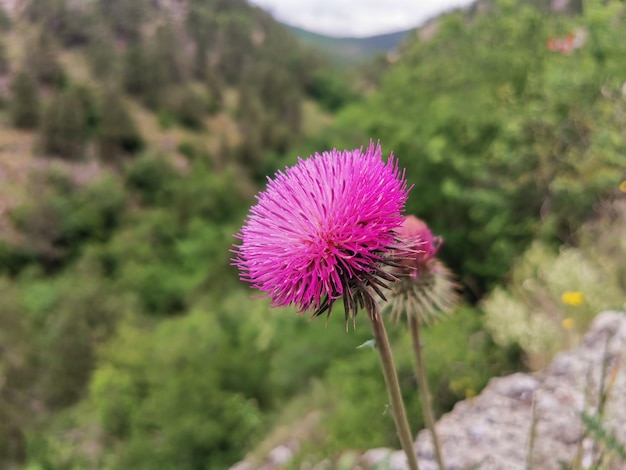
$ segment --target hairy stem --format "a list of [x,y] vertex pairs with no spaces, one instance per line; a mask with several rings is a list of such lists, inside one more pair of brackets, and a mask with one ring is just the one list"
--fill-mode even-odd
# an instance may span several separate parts
[[425,423],[431,434],[436,459],[440,469],[445,470],[441,449],[435,427],[435,422],[431,404],[429,388],[425,371],[422,353],[422,348],[420,339],[419,318],[415,315],[408,315],[413,346],[416,362],[416,375]]
[[526,463],[526,470],[532,470],[533,466],[534,447],[536,439],[537,415],[537,392],[533,396],[532,407],[531,426],[530,424],[529,440],[527,456]]
[[418,464],[416,455],[413,444],[413,435],[410,429],[402,397],[398,378],[394,363],[391,349],[383,322],[380,313],[376,307],[372,307],[369,315],[373,329],[377,347],[381,361],[385,381],[393,415],[398,435],[403,449],[407,457],[409,468],[412,470],[418,470]]

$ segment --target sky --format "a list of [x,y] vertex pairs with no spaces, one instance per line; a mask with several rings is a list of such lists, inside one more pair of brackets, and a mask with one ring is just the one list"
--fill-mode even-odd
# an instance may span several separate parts
[[249,0],[249,2],[263,8],[271,13],[276,20],[311,31],[327,35],[341,37],[365,37],[408,29],[418,26],[430,18],[444,11],[457,7],[469,5],[473,0]]

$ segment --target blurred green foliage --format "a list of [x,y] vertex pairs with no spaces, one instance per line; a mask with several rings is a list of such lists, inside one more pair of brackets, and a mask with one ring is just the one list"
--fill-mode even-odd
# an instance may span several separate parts
[[523,348],[529,363],[534,369],[548,364],[554,354],[576,341],[585,333],[597,313],[606,310],[618,310],[626,308],[626,271],[623,261],[626,257],[626,198],[606,200],[598,210],[597,218],[583,225],[577,233],[579,241],[576,247],[562,247],[557,252],[537,241],[518,258],[511,273],[508,285],[494,290],[482,302],[486,315],[486,325],[501,345],[519,344]]
[[[335,136],[353,145],[355,133],[360,145],[366,137],[380,138],[385,149],[392,150],[407,169],[407,177],[414,186],[407,210],[425,219],[447,242],[442,254],[477,297],[508,271],[514,258],[537,235],[551,242],[571,242],[578,226],[591,215],[594,204],[615,189],[626,172],[624,125],[623,65],[626,60],[626,35],[623,6],[618,2],[587,2],[584,16],[568,17],[550,16],[524,4],[501,0],[468,22],[460,11],[439,19],[432,37],[408,43],[400,58],[383,79],[381,87],[364,102],[348,109],[339,116],[341,124]],[[546,42],[572,33],[582,44],[567,54],[548,50]]]
[[182,319],[165,321],[149,334],[129,327],[121,330],[116,341],[112,343],[92,381],[92,394],[95,412],[106,431],[114,437],[118,446],[113,466],[117,468],[178,468],[185,469],[206,468],[215,469],[224,468],[240,455],[241,450],[260,427],[261,419],[258,406],[239,389],[229,389],[231,369],[223,367],[231,360],[224,356],[232,346],[227,332],[223,330],[214,315],[205,311],[196,311]]
[[50,32],[44,30],[32,37],[27,38],[25,45],[24,58],[24,65],[37,81],[41,85],[60,88],[65,82],[67,77],[62,64],[59,58],[60,49],[57,44],[56,37]]
[[101,99],[99,121],[96,138],[99,156],[103,161],[115,163],[120,161],[124,157],[138,152],[143,146],[143,140],[127,107],[123,97],[117,89],[113,88],[107,88],[102,95]]
[[16,127],[22,129],[35,129],[38,124],[40,116],[40,103],[39,92],[35,80],[32,75],[25,70],[20,70],[15,76],[11,83],[11,94],[9,100],[9,108],[12,124]]
[[82,159],[87,136],[87,110],[77,90],[70,88],[57,95],[47,106],[42,118],[41,128],[42,148],[43,152],[72,160]]
[[103,178],[95,184],[83,189],[62,173],[52,173],[33,174],[31,185],[34,196],[29,203],[21,206],[12,212],[12,217],[15,227],[21,232],[21,241],[16,245],[18,256],[23,251],[28,252],[47,269],[58,268],[79,255],[84,244],[88,242],[95,243],[106,241],[114,229],[119,225],[123,212],[125,200],[123,189],[117,179],[111,176]]

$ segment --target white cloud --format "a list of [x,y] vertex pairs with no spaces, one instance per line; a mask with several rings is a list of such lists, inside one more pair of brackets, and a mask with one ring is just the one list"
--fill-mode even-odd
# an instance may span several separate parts
[[419,25],[429,18],[441,12],[456,7],[469,5],[473,0],[325,0],[250,0],[250,2],[262,7],[271,12],[277,20],[312,31],[333,36],[346,37],[358,37],[369,36],[411,28]]

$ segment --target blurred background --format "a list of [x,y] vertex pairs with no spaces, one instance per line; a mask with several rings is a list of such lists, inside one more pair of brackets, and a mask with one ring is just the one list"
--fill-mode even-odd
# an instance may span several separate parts
[[[407,208],[446,240],[440,254],[463,286],[464,302],[453,315],[424,331],[426,361],[437,414],[445,413],[458,401],[478,394],[491,377],[544,366],[556,352],[575,343],[598,311],[624,307],[626,295],[626,7],[622,1],[483,0],[436,16],[444,4],[408,26],[365,31],[334,24],[316,32],[281,24],[268,12],[243,0],[5,0],[0,9],[0,469],[225,469],[247,456],[262,456],[279,443],[298,441],[289,469],[345,450],[397,445],[377,357],[370,349],[355,349],[371,337],[365,317],[346,333],[340,306],[327,324],[254,298],[229,262],[234,237],[269,174],[319,150],[360,147],[380,138],[385,155],[393,150],[413,187]],[[389,326],[414,432],[424,426],[412,370],[410,340],[402,325]],[[276,19],[289,20],[276,8]]]

